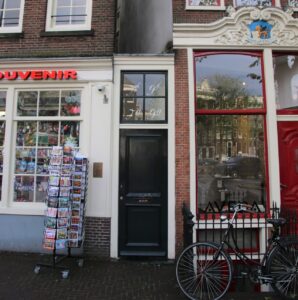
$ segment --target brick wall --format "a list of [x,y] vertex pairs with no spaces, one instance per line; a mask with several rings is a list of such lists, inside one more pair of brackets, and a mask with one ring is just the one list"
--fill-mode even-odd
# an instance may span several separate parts
[[115,0],[93,0],[92,18],[92,22],[91,26],[94,31],[94,35],[70,36],[41,36],[45,29],[47,5],[47,0],[25,0],[23,27],[24,37],[15,37],[7,35],[1,35],[0,42],[0,58],[11,57],[47,57],[78,56],[98,56],[109,55],[113,54],[114,42],[115,4]]
[[[176,23],[210,23],[220,19],[227,15],[226,12],[222,11],[211,11],[205,10],[201,11],[197,10],[185,10],[186,2],[186,0],[173,0],[173,22]],[[285,10],[288,4],[288,0],[281,0],[282,9],[284,9]],[[226,0],[225,3],[226,6],[233,5],[233,0]],[[298,13],[294,13],[294,17],[298,17]]]
[[85,224],[85,235],[84,250],[86,254],[90,254],[98,256],[106,257],[110,257],[110,248],[111,222],[110,218],[109,218],[86,217]]
[[189,108],[188,81],[187,54],[187,50],[177,50],[175,57],[175,92],[176,94],[175,99],[176,103],[175,107],[176,111],[176,125],[175,123],[176,131],[176,250],[177,256],[182,249],[183,243],[183,228],[182,205],[185,201],[189,206],[190,200],[190,195],[189,188],[190,190],[189,174],[190,170],[189,161]]

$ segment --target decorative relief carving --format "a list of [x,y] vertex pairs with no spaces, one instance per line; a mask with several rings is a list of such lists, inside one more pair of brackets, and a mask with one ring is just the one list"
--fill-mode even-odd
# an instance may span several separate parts
[[[220,34],[220,36],[215,39],[215,44],[236,45],[276,45],[287,46],[298,45],[298,31],[297,20],[291,17],[292,12],[288,11],[286,13],[280,10],[270,8],[270,9],[249,8],[244,14],[245,9],[235,12],[235,9],[229,8],[228,9],[229,16],[236,19],[238,13],[238,19],[235,25],[235,29],[231,28],[231,25],[225,32]],[[296,21],[296,24],[292,21]]]

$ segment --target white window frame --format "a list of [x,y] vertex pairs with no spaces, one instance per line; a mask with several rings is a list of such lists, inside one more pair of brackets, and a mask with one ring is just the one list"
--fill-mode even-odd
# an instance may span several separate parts
[[[7,27],[0,26],[0,33],[21,33],[22,31],[23,24],[24,8],[25,0],[21,0],[20,4],[19,13],[19,22],[17,26],[13,26]],[[8,1],[10,0],[5,0]]]
[[186,0],[186,10],[224,10],[226,9],[225,2],[224,0],[219,0],[220,4],[220,5],[215,6],[209,5],[210,6],[196,5],[190,5],[190,0]]
[[48,0],[47,10],[46,27],[46,31],[74,31],[87,30],[91,30],[92,9],[92,0],[86,0],[86,13],[87,15],[85,24],[80,24],[72,25],[74,24],[64,25],[55,25],[52,21],[52,15],[55,14],[55,9],[57,0]]

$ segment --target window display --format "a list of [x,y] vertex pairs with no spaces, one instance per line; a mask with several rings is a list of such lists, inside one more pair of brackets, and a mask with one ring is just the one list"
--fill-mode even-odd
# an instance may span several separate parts
[[3,154],[5,138],[5,130],[6,124],[5,120],[6,114],[6,91],[1,91],[0,89],[0,118],[4,119],[0,121],[0,202],[2,199],[2,188],[3,170]]
[[[44,202],[46,190],[49,172],[50,156],[50,151],[53,146],[68,146],[78,150],[80,145],[79,141],[80,129],[80,121],[73,120],[80,116],[81,100],[81,90],[42,90],[40,91],[19,91],[17,95],[17,110],[16,114],[18,118],[16,122],[16,139],[14,174],[23,176],[15,176],[14,193],[14,201],[19,202]],[[26,194],[23,190],[22,185],[23,181],[27,183],[30,181],[30,193],[27,191],[28,187],[25,188]],[[56,118],[50,121],[37,119],[40,117],[47,117]],[[0,144],[1,142],[1,123],[0,121]],[[23,116],[27,118],[24,121],[20,120]],[[63,117],[71,120],[60,120]],[[78,108],[74,113],[74,107]]]

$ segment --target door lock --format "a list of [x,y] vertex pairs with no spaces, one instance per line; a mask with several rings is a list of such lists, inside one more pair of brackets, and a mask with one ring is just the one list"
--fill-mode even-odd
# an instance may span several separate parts
[[120,200],[123,200],[123,196],[120,196]]

